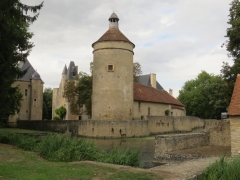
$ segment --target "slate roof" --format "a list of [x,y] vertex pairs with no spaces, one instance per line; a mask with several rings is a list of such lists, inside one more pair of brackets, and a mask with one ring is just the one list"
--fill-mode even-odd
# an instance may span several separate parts
[[[74,61],[71,61],[68,67],[67,71],[66,75],[67,73],[67,75],[66,79],[69,80],[75,80],[76,79],[76,75],[78,72],[77,73],[78,70],[77,65],[76,67]],[[65,70],[65,67],[64,68]]]
[[175,105],[183,107],[185,106],[179,101],[169,94],[168,92],[156,89],[152,87],[146,86],[138,83],[134,83],[134,100],[137,101],[153,102],[167,104]]
[[65,64],[62,74],[67,74],[67,68]]
[[93,47],[95,43],[105,41],[122,41],[131,43],[135,48],[135,45],[122,33],[119,29],[115,28],[110,28],[109,30],[102,35],[102,37],[100,37],[97,41],[92,44],[92,48]]
[[238,74],[237,77],[234,88],[230,104],[228,111],[228,115],[234,116],[239,115],[240,115],[240,74]]
[[28,67],[28,69],[25,75],[21,78],[17,79],[19,81],[30,81],[32,79],[39,79],[43,82],[41,83],[44,83],[41,78],[39,74],[35,71],[33,67],[28,60],[25,60],[25,62],[20,62],[18,65],[19,68],[21,68],[19,69],[23,71],[27,69]]
[[118,16],[113,12],[109,18],[109,20],[112,19],[118,19],[119,20]]
[[[148,75],[143,75],[137,76],[138,83],[143,85],[152,87],[150,79],[150,74],[146,74]],[[156,81],[156,89],[164,91],[163,87],[157,82],[159,81]]]

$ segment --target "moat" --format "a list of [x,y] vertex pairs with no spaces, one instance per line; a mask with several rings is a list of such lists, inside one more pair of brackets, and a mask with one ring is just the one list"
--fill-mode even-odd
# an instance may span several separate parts
[[155,164],[153,163],[155,144],[155,138],[153,137],[147,137],[143,138],[125,138],[109,139],[85,138],[89,141],[95,143],[98,147],[103,149],[110,150],[117,147],[117,148],[126,149],[128,148],[132,150],[140,150],[141,159],[140,162],[140,166],[144,168],[150,168],[155,166]]

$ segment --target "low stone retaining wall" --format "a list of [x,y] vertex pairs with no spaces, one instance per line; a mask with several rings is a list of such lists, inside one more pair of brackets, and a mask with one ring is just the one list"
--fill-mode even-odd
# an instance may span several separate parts
[[176,161],[181,161],[184,159],[192,159],[200,156],[196,155],[182,155],[172,154],[172,152],[180,150],[187,149],[195,148],[209,145],[209,140],[210,136],[209,132],[203,132],[201,133],[195,133],[181,134],[163,135],[159,135],[155,137],[155,153],[154,157],[155,161],[159,162],[160,163],[164,163]]

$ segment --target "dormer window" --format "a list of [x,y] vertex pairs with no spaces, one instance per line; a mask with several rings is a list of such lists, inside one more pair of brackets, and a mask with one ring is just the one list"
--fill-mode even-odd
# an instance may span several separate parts
[[113,72],[114,70],[114,65],[108,65],[108,72]]

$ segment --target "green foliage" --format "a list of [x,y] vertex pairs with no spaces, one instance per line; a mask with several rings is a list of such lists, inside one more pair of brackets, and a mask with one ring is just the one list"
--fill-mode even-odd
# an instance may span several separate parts
[[138,82],[137,77],[138,76],[142,74],[141,66],[138,62],[134,62],[136,63],[133,63],[133,80],[134,82]]
[[5,133],[0,135],[0,143],[10,144],[16,146],[25,150],[33,151],[38,141],[38,140],[32,137],[22,135],[11,133]]
[[44,119],[48,119],[48,120],[52,119],[52,94],[53,92],[51,88],[45,88],[43,94],[43,111],[42,118]]
[[[37,6],[28,6],[21,3],[20,0],[1,0],[0,3],[0,65],[0,100],[0,119],[7,119],[9,115],[14,115],[20,108],[20,104],[21,98],[18,87],[11,87],[14,81],[24,75],[27,71],[22,71],[18,68],[17,64],[21,61],[25,61],[31,50],[34,45],[30,40],[34,34],[29,31],[30,22],[31,24],[36,20],[38,16],[37,12],[43,7],[43,3]],[[30,11],[33,16],[26,14]]]
[[71,136],[70,134],[51,134],[46,136],[39,139],[27,136],[17,134],[9,133],[0,134],[0,143],[12,144],[23,149],[37,152],[44,158],[50,161],[66,162],[87,160],[103,162],[115,164],[127,165],[132,166],[139,166],[140,160],[140,155],[139,151],[132,151],[128,149],[126,150],[114,149],[109,152],[97,148],[96,145],[84,139]]
[[233,60],[233,64],[231,67],[228,63],[224,62],[221,71],[223,78],[226,82],[227,83],[226,90],[226,96],[228,100],[228,104],[230,104],[231,97],[236,79],[238,73],[240,73],[240,36],[239,32],[240,26],[240,4],[239,0],[233,0],[230,5],[231,6],[229,12],[230,10],[229,17],[230,17],[228,23],[230,26],[227,30],[227,34],[226,36],[228,39],[225,44],[226,48],[229,53],[228,54]]
[[182,102],[185,106],[187,111],[187,115],[191,116],[195,116],[206,119],[215,119],[215,118],[219,119],[221,115],[221,112],[226,112],[226,108],[228,107],[228,100],[226,97],[226,85],[225,81],[220,77],[222,76],[216,76],[208,73],[204,71],[202,71],[198,76],[197,78],[193,80],[187,81],[179,92],[178,100]]
[[[61,107],[55,110],[55,113],[58,115],[61,120],[63,120],[64,116],[65,118],[66,112],[67,112],[65,107],[61,106]],[[55,119],[53,120],[59,120],[55,118],[57,117],[56,116],[54,117]]]
[[139,167],[140,157],[140,151],[132,151],[129,149],[124,150],[124,151],[120,149],[116,148],[110,151],[111,152],[105,151],[103,150],[102,152],[97,155],[99,155],[97,160],[101,162],[110,163],[114,164],[127,165],[137,167]]
[[95,156],[96,152],[96,148],[94,144],[87,141],[81,138],[73,137],[72,138],[70,134],[63,134],[65,135],[59,134],[52,134],[54,135],[49,135],[43,138],[39,144],[38,150],[41,156],[51,161],[58,161],[67,162],[71,161],[90,160],[96,160]]
[[230,180],[228,179],[234,180],[238,180],[240,176],[240,170],[239,172],[240,166],[240,158],[238,157],[232,158],[234,159],[230,161],[226,161],[224,157],[221,157],[221,159],[212,164],[205,169],[202,174],[198,179],[201,180]]
[[70,109],[71,113],[77,115],[85,113],[91,115],[91,105],[92,85],[92,76],[89,75],[83,72],[80,72],[77,77],[77,79],[76,81],[70,80],[66,82],[64,89],[64,96],[70,104]]
[[54,116],[53,120],[59,121],[63,120],[58,116]]
[[141,172],[137,169],[133,171],[133,170],[124,169],[117,167],[107,167],[104,165],[87,162],[76,163],[60,162],[53,162],[47,161],[41,158],[35,153],[30,152],[26,151],[16,148],[14,148],[0,144],[0,155],[1,153],[0,169],[1,179],[8,180],[18,180],[22,179],[29,180],[52,180],[56,179],[59,180],[92,180],[90,179],[108,180],[156,180],[161,178],[154,174],[150,172]]

